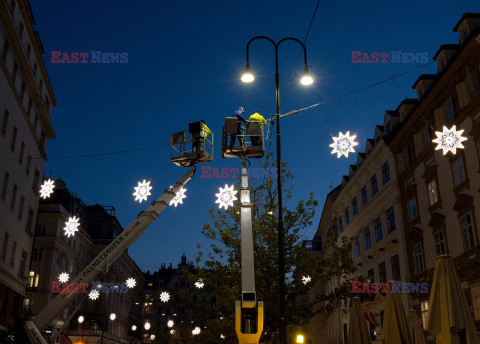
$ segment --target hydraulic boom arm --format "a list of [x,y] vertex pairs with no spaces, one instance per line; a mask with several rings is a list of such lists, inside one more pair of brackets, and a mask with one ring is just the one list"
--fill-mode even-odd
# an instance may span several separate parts
[[[175,196],[178,191],[192,178],[195,172],[195,167],[191,166],[190,171],[169,189],[164,192],[157,200],[152,202],[148,208],[140,213],[132,223],[100,253],[96,256],[90,264],[77,276],[72,281],[70,285],[74,283],[90,283],[126,251],[144,232],[148,227],[159,215]],[[25,323],[25,327],[30,340],[32,344],[48,344],[40,332],[54,320],[56,316],[70,304],[79,295],[72,293],[61,293],[55,298],[35,317],[32,320]]]

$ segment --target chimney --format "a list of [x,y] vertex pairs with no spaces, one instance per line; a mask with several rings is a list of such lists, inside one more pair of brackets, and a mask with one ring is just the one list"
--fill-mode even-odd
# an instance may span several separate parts
[[414,84],[413,83],[412,89],[415,89],[417,93],[417,99],[420,100],[423,96],[429,89],[436,79],[436,75],[434,74],[423,74],[418,77],[418,78]]
[[453,31],[459,33],[459,43],[462,45],[471,33],[473,31],[478,27],[480,27],[480,13],[464,13],[453,29]]

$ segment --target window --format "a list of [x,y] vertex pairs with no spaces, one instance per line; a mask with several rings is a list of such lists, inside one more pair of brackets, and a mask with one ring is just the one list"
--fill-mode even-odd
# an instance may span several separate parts
[[426,325],[428,309],[428,300],[425,300],[421,302],[421,309],[422,319],[424,330],[426,326]]
[[29,175],[31,164],[32,158],[30,154],[28,156],[27,162],[26,169],[25,171],[27,175]]
[[368,271],[367,273],[368,277],[368,281],[371,283],[375,281],[374,274],[374,270],[373,268],[369,270]]
[[371,178],[371,192],[372,198],[378,191],[377,182],[377,178],[375,173]]
[[32,208],[29,208],[28,214],[25,231],[29,234],[32,234],[32,228],[34,212]]
[[38,67],[37,62],[34,62],[33,73],[36,80],[36,75]]
[[19,163],[21,165],[23,161],[23,159],[25,148],[25,142],[22,141],[21,150],[20,148]]
[[438,231],[434,233],[434,239],[436,251],[436,254],[437,256],[446,254],[446,248],[444,235],[443,230],[438,230]]
[[480,283],[475,284],[471,285],[471,289],[472,301],[474,312],[475,320],[480,320]]
[[11,141],[10,148],[12,152],[15,150],[17,136],[18,134],[18,130],[15,126],[14,128]]
[[382,173],[383,185],[385,185],[390,179],[389,168],[388,161],[382,165]]
[[438,202],[438,192],[436,180],[435,179],[431,181],[430,181],[427,186],[429,202],[430,207],[431,206],[436,203]]
[[452,162],[451,166],[454,184],[454,187],[456,187],[465,181],[465,176],[464,172],[463,159],[464,158],[460,157],[459,158]]
[[449,125],[452,123],[456,116],[455,115],[452,99],[450,99],[447,103],[444,108],[446,115],[447,125]]
[[395,281],[399,281],[401,280],[400,271],[400,266],[398,254],[391,257],[392,276]]
[[38,286],[39,279],[39,275],[34,272],[35,271],[30,271],[29,274],[29,284],[30,288],[37,288]]
[[357,258],[360,254],[360,245],[359,236],[356,236],[355,239],[355,251]]
[[468,82],[470,97],[471,100],[474,100],[479,94],[479,90],[480,88],[479,83],[478,74],[475,68],[469,68],[467,69],[468,73]]
[[18,62],[15,60],[11,76],[13,82],[15,85],[16,78],[18,71]]
[[376,218],[374,222],[375,234],[376,242],[379,242],[383,237],[382,229],[381,224],[381,220],[380,218]]
[[343,230],[343,221],[342,217],[339,217],[338,224],[339,228],[339,232],[340,234]]
[[4,137],[7,129],[9,114],[8,110],[5,109],[4,114],[4,116],[2,121],[1,132]]
[[460,222],[463,238],[465,251],[466,251],[474,247],[475,245],[474,235],[472,222],[471,217],[471,213],[466,214],[460,218]]
[[369,227],[366,227],[364,230],[365,247],[365,250],[369,249],[371,247],[371,243],[370,232]]
[[21,101],[23,102],[25,94],[26,89],[26,85],[25,81],[23,81],[21,86],[20,97]]
[[9,178],[10,176],[8,172],[5,172],[3,185],[2,190],[2,201],[5,201],[8,189]]
[[35,113],[34,123],[33,125],[35,133],[37,128],[39,117],[38,113]]
[[23,195],[21,198],[20,206],[18,214],[18,219],[21,220],[22,220],[23,216],[24,205],[25,201],[25,197]]
[[35,261],[40,261],[42,260],[43,250],[43,249],[34,248],[32,252],[32,260]]
[[40,173],[37,168],[36,170],[35,168],[35,173],[33,182],[32,187],[32,191],[33,189],[34,193],[37,193],[38,189],[38,185],[39,181]]
[[385,262],[383,262],[378,265],[379,273],[379,278],[381,283],[386,283],[387,281],[386,271],[386,267]]
[[15,184],[14,186],[11,201],[10,208],[13,212],[15,210],[16,198],[18,190],[18,186]]
[[395,231],[395,220],[393,207],[392,207],[388,209],[387,208],[386,215],[387,221],[387,225],[388,233],[391,233],[394,229]]
[[423,252],[422,245],[423,244],[419,243],[413,246],[415,247],[413,249],[414,253],[414,257],[415,273],[418,274],[423,272],[424,270],[424,265]]
[[4,61],[5,64],[7,59],[10,44],[5,34],[5,38],[2,53],[2,58]]
[[25,275],[25,271],[27,258],[27,252],[23,250],[22,251],[20,263],[20,267],[19,270],[18,275],[23,277]]
[[13,246],[11,257],[11,261],[10,263],[12,267],[14,267],[15,261],[16,251],[17,247],[17,243],[18,242],[14,241]]
[[347,208],[349,207],[345,208],[345,223],[348,224],[349,222],[349,208]]
[[30,59],[31,51],[32,48],[30,44],[28,42],[27,49],[27,57],[28,61]]
[[362,205],[365,205],[368,201],[367,194],[367,190],[365,185],[364,185],[361,190],[362,200]]
[[5,233],[4,241],[3,245],[2,254],[2,258],[3,262],[5,260],[8,248],[9,238],[9,233]]
[[408,168],[412,162],[413,159],[411,158],[413,157],[412,150],[410,145],[407,145],[406,150],[405,148],[403,156],[404,158],[404,164],[405,168]]
[[352,215],[355,216],[358,212],[357,205],[357,201],[355,196],[352,200]]
[[422,136],[424,148],[425,148],[429,147],[430,143],[431,143],[429,129],[428,127],[425,127],[422,132]]
[[409,220],[411,221],[417,218],[417,208],[416,201],[415,197],[412,197],[408,202],[409,216]]

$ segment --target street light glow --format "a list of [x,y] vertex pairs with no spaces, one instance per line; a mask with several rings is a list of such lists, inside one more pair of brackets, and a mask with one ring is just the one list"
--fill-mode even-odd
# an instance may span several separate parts
[[131,329],[133,330],[131,331],[136,331],[137,330],[137,326],[136,325],[132,325]]
[[296,339],[296,343],[304,343],[304,336],[300,334],[298,335],[297,335]]
[[300,81],[301,84],[305,86],[310,85],[312,85],[314,81],[313,77],[309,74],[308,67],[305,67],[304,71],[304,75],[302,77]]
[[84,322],[84,316],[82,315],[81,314],[78,318],[78,323],[80,323],[80,324]]
[[254,75],[253,74],[250,69],[249,64],[247,64],[244,72],[241,77],[241,81],[245,83],[250,83],[254,81],[255,79]]

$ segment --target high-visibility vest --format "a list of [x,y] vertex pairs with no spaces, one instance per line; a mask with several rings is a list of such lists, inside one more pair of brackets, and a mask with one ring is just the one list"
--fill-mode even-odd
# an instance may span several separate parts
[[255,122],[262,123],[264,125],[268,124],[267,123],[263,116],[261,115],[257,112],[256,112],[252,115],[251,115],[248,121],[251,122]]

